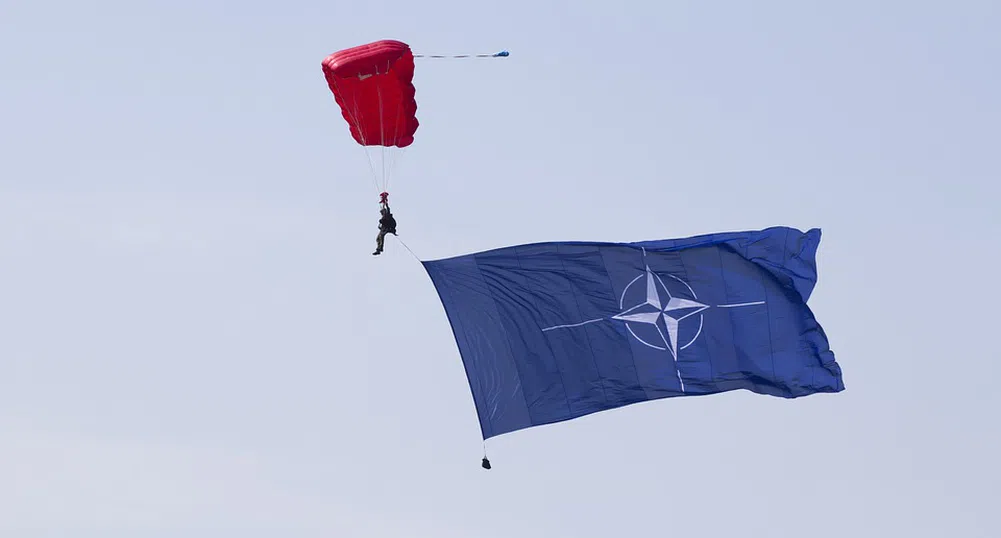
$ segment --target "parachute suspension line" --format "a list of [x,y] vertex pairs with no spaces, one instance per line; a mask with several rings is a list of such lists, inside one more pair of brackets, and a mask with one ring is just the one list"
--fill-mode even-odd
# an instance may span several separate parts
[[[386,173],[387,177],[384,187],[386,191],[388,191],[390,182],[402,156],[405,152],[407,148],[397,148],[390,156],[390,162],[388,170]],[[402,114],[401,114],[403,105],[402,101],[398,101],[396,106],[395,115],[396,120],[394,123],[392,136],[394,140],[398,139],[400,128],[400,122],[402,118]]]
[[455,59],[478,58],[492,58],[507,57],[511,54],[508,51],[504,50],[499,52],[491,54],[470,54],[448,55],[437,55],[429,54],[431,55],[417,54],[413,56],[416,58],[441,59]]
[[[394,175],[402,159],[409,147],[386,146],[387,140],[396,140],[401,130],[402,111],[403,103],[399,101],[396,105],[395,114],[396,119],[390,133],[386,131],[388,127],[385,121],[385,117],[387,112],[380,87],[376,87],[376,93],[378,101],[380,145],[378,147],[379,157],[372,155],[372,146],[366,146],[365,150],[370,159],[370,163],[376,182],[376,188],[380,193],[388,191]],[[377,164],[381,165],[379,171],[375,170]]]
[[403,158],[409,148],[396,148],[391,155],[390,158],[389,172],[386,186],[388,191],[388,185],[392,179],[395,172]]
[[[371,177],[374,186],[377,191],[381,189],[378,180],[378,174],[368,145],[362,145],[362,151],[365,156],[366,161],[370,169]],[[363,140],[363,143],[367,142],[365,139],[364,134],[360,134]],[[359,127],[358,125],[359,133],[361,133],[360,125]]]
[[[377,192],[383,192],[387,190],[388,185],[388,181],[385,162],[385,153],[387,149],[384,145],[379,147],[380,157],[373,156],[373,150],[361,127],[360,116],[360,105],[356,95],[352,102],[352,106],[345,107],[349,114],[350,118],[350,122],[357,131],[362,140],[362,150],[365,156],[371,172],[373,184]],[[376,89],[379,96],[380,118],[381,121],[383,112],[382,110],[381,89]],[[381,170],[377,170],[376,162],[377,158],[382,164]],[[385,133],[381,131],[381,143],[385,143]]]
[[[362,139],[363,145],[362,150],[366,157],[372,176],[373,183],[377,191],[379,191],[378,175],[375,169],[371,154],[368,149],[367,143],[358,118],[360,114],[360,106],[356,95],[353,101],[353,109],[350,105],[344,107],[350,117],[350,122],[358,131]],[[335,103],[336,105],[336,96],[334,98]],[[333,83],[336,87],[336,82]]]
[[386,171],[386,152],[387,148],[385,147],[386,137],[384,121],[384,114],[381,87],[376,87],[378,102],[380,133],[381,164],[382,180],[381,187],[382,191],[388,191],[388,181]]

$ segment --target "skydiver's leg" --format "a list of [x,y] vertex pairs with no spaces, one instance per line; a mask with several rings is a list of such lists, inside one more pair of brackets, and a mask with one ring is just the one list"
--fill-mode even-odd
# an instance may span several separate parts
[[380,230],[379,234],[377,236],[377,248],[373,255],[377,255],[381,253],[384,249],[384,245],[385,231]]

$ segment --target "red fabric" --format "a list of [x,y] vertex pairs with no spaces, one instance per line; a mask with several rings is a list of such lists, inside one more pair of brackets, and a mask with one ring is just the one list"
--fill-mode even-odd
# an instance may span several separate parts
[[399,41],[384,40],[340,51],[330,55],[322,61],[323,72],[343,116],[350,126],[353,138],[360,144],[370,146],[389,146],[406,147],[413,143],[419,123],[416,116],[415,88],[412,83],[414,72],[414,57],[408,45]]

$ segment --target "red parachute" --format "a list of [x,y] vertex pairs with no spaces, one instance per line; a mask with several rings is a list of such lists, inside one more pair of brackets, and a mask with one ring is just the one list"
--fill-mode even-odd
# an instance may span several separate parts
[[413,82],[414,70],[414,55],[406,43],[393,40],[383,40],[335,52],[321,62],[325,78],[355,141],[364,147],[381,146],[381,159],[369,153],[369,161],[377,181],[377,188],[382,191],[388,189],[388,177],[390,169],[400,157],[399,150],[389,153],[387,162],[387,149],[392,148],[406,148],[412,144],[419,123],[416,117],[417,106]]
[[408,147],[414,140],[414,136],[419,124],[416,114],[415,88],[412,83],[414,72],[414,56],[408,44],[393,40],[383,40],[333,53],[323,60],[324,75],[344,118],[351,127],[351,134],[358,143],[367,146],[385,146]]

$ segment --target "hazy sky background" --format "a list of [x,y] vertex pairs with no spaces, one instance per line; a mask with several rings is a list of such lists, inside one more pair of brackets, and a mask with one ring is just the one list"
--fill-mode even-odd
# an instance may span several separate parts
[[[0,535],[7,537],[356,537],[499,538],[672,536],[751,537],[997,537],[1001,446],[998,261],[1001,248],[1001,31],[998,1],[509,2],[172,2],[0,0]],[[846,392],[788,401],[744,392],[651,402],[502,436],[487,443],[494,470],[481,470],[482,440],[458,351],[437,294],[422,268],[392,237],[382,257],[372,257],[379,208],[364,151],[354,143],[321,75],[320,61],[333,51],[384,38],[403,39],[419,53],[512,52],[506,60],[419,61],[415,78],[421,126],[390,187],[402,239],[425,260],[530,241],[655,239],[780,225],[823,228],[819,283],[811,303],[845,372]]]

